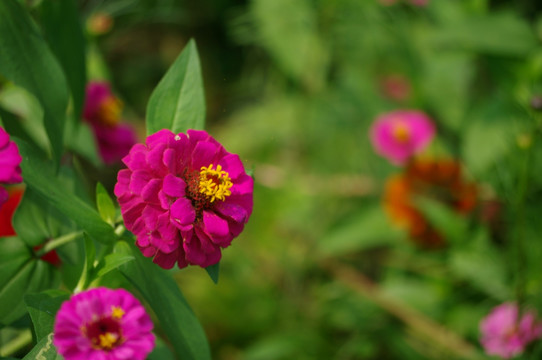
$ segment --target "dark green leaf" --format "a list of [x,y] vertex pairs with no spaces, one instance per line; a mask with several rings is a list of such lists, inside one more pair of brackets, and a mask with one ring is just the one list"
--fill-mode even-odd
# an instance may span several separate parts
[[487,232],[483,229],[478,229],[480,230],[469,239],[469,243],[464,247],[455,249],[450,253],[449,266],[452,273],[460,278],[468,281],[475,287],[498,300],[503,301],[512,297],[512,291],[508,284],[508,279],[505,259],[503,258],[502,254],[491,245],[489,241]]
[[68,95],[66,80],[61,68],[42,37],[38,29],[21,5],[16,0],[2,0],[0,4],[0,52],[0,72],[8,79],[32,93],[39,100],[44,112],[44,122],[55,160],[59,161],[63,151],[63,137]]
[[136,256],[136,261],[129,262],[120,267],[122,273],[139,291],[150,305],[155,313],[174,348],[178,358],[188,360],[200,360],[211,359],[209,345],[204,331],[174,280],[157,265],[141,254],[139,250],[132,248],[125,242],[118,242],[115,248],[116,253]]
[[24,297],[24,300],[29,313],[32,320],[37,341],[39,341],[53,331],[55,316],[62,303],[70,298],[70,294],[64,291],[56,290],[49,290],[36,294],[29,294]]
[[23,158],[21,165],[22,171],[22,175],[27,185],[32,188],[50,204],[68,218],[72,220],[81,228],[98,241],[105,243],[109,243],[115,240],[116,236],[113,229],[110,225],[103,221],[97,211],[66,188],[60,180],[56,177],[53,165],[45,159],[43,159],[38,151],[23,141],[18,140],[17,143],[21,154]]
[[73,101],[75,123],[79,123],[85,98],[86,74],[85,51],[85,42],[76,1],[70,0],[56,0],[54,1],[43,1],[41,4],[41,22],[45,36],[53,52],[59,61],[66,75],[67,81],[71,90]]
[[53,333],[49,333],[48,335],[41,339],[38,343],[22,360],[62,360],[63,358],[57,354],[56,349],[53,344]]
[[71,231],[69,223],[65,217],[53,208],[31,188],[27,188],[19,205],[13,217],[13,227],[17,234],[25,243],[31,247],[40,245],[44,243],[49,239],[55,238]]
[[66,186],[57,178],[52,164],[42,157],[38,151],[23,141],[18,140],[17,144],[23,160],[21,164],[24,179],[26,184],[33,189],[63,214],[74,222],[91,236],[100,242],[107,243],[114,241],[116,237],[112,227],[101,218],[97,211],[66,188]]
[[102,219],[114,227],[115,217],[115,207],[113,202],[107,191],[99,181],[96,186],[96,201],[98,210]]
[[205,103],[200,64],[195,42],[191,39],[183,51],[172,65],[153,92],[147,106],[147,134],[151,134],[163,129],[169,129],[175,133],[184,132],[188,129],[203,129],[205,121]]
[[0,324],[9,324],[21,317],[25,312],[25,308],[23,298],[26,293],[34,292],[38,292],[51,287],[58,282],[59,276],[58,272],[53,269],[51,265],[34,258],[31,252],[20,239],[14,237],[10,238],[2,239],[0,253],[0,295]]
[[216,263],[216,264],[206,267],[205,269],[215,284],[217,284],[219,279],[219,267],[220,263]]

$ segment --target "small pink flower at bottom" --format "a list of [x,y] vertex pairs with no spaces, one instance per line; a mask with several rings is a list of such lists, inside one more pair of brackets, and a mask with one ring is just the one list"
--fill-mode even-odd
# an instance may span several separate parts
[[376,152],[385,157],[393,163],[397,165],[401,165],[414,155],[424,150],[433,138],[435,134],[435,127],[432,121],[423,112],[412,110],[399,110],[380,115],[372,126],[370,132],[370,138]]
[[221,249],[229,246],[234,238],[241,233],[252,212],[253,206],[253,180],[246,172],[238,155],[230,153],[219,143],[205,131],[189,130],[185,133],[175,134],[169,130],[162,130],[147,137],[145,144],[136,144],[122,161],[128,166],[119,172],[114,191],[119,203],[126,228],[136,235],[136,244],[145,256],[153,258],[153,262],[164,268],[172,268],[176,263],[180,269],[192,264],[207,267],[219,262],[221,258]]
[[481,337],[480,341],[488,355],[495,355],[505,359],[508,359],[522,353],[527,345],[532,341],[542,336],[542,323],[536,321],[536,314],[532,311],[525,311],[520,319],[518,306],[514,303],[505,303],[496,307],[481,321],[480,326]]
[[143,360],[154,347],[156,339],[152,333],[153,323],[140,302],[130,293],[123,289],[94,288],[74,295],[67,301],[63,303],[55,318],[53,342],[59,354],[63,356],[65,360],[84,360],[89,359],[112,360],[128,359]]

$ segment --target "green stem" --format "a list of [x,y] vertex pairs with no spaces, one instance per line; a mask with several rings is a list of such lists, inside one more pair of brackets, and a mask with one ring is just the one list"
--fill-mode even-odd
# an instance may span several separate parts
[[5,357],[9,356],[15,353],[27,345],[31,343],[32,339],[32,335],[31,330],[27,329],[22,331],[19,335],[6,344],[0,347],[0,356]]
[[527,196],[529,189],[529,184],[533,152],[538,134],[534,132],[531,144],[526,148],[519,180],[515,207],[516,217],[516,222],[515,240],[512,244],[514,257],[516,262],[516,284],[515,289],[516,300],[519,306],[524,302],[525,296],[526,279],[525,275],[527,259],[525,251],[524,236],[526,224],[526,206]]
[[78,237],[82,235],[83,231],[79,231],[77,232],[73,232],[51,240],[46,243],[40,250],[35,253],[38,258],[43,256],[49,252],[61,246],[74,240]]

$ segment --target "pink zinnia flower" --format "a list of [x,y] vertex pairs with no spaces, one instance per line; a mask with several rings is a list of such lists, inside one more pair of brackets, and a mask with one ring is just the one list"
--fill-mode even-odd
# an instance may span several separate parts
[[[22,160],[17,146],[14,142],[10,140],[9,135],[4,129],[0,127],[0,184],[10,184],[23,182],[22,181],[20,164]],[[0,186],[0,206],[9,199],[9,195],[7,190]]]
[[74,295],[67,301],[63,303],[55,318],[53,343],[65,360],[82,360],[93,359],[108,360],[129,359],[140,360],[145,359],[148,353],[155,347],[155,337],[151,332],[153,328],[153,323],[142,305],[134,296],[124,289],[95,288]]
[[164,268],[171,268],[177,263],[180,269],[190,264],[206,267],[217,263],[221,257],[221,249],[229,246],[232,240],[241,233],[252,212],[253,204],[253,179],[246,173],[238,155],[227,152],[222,145],[204,131],[190,130],[185,133],[175,134],[168,130],[162,130],[146,138],[146,144],[136,144],[123,160],[129,169],[120,170],[115,188],[115,194],[118,198],[126,228],[134,233],[137,238],[136,244],[145,256],[153,258],[153,262]]
[[542,324],[536,321],[536,314],[532,311],[525,311],[520,319],[518,306],[514,303],[504,303],[494,308],[489,315],[484,318],[480,324],[481,337],[480,341],[488,355],[496,355],[508,359],[523,352],[527,344],[536,339],[541,337],[542,333]]
[[409,158],[425,149],[433,138],[435,133],[435,127],[431,120],[423,112],[412,110],[400,110],[387,113],[380,116],[371,127],[370,134],[371,141],[377,153],[387,158],[394,164],[401,165],[405,163]]
[[85,103],[83,111],[83,117],[92,126],[98,146],[99,151],[103,161],[108,164],[118,161],[127,154],[130,149],[137,141],[134,129],[129,124],[120,124],[120,115],[122,111],[122,102],[112,94],[109,84],[104,82],[90,82],[87,86]]

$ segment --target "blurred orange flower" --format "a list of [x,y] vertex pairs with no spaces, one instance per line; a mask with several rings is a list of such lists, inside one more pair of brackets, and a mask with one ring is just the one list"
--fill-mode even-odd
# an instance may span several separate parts
[[450,159],[416,159],[409,163],[404,172],[389,179],[386,183],[384,197],[384,206],[392,221],[409,232],[410,237],[415,243],[428,248],[438,248],[445,245],[445,238],[429,222],[414,203],[416,197],[427,197],[446,205],[457,212],[464,214],[470,213],[475,207],[477,202],[477,189],[475,184],[467,182],[463,179],[461,166],[457,161]]

